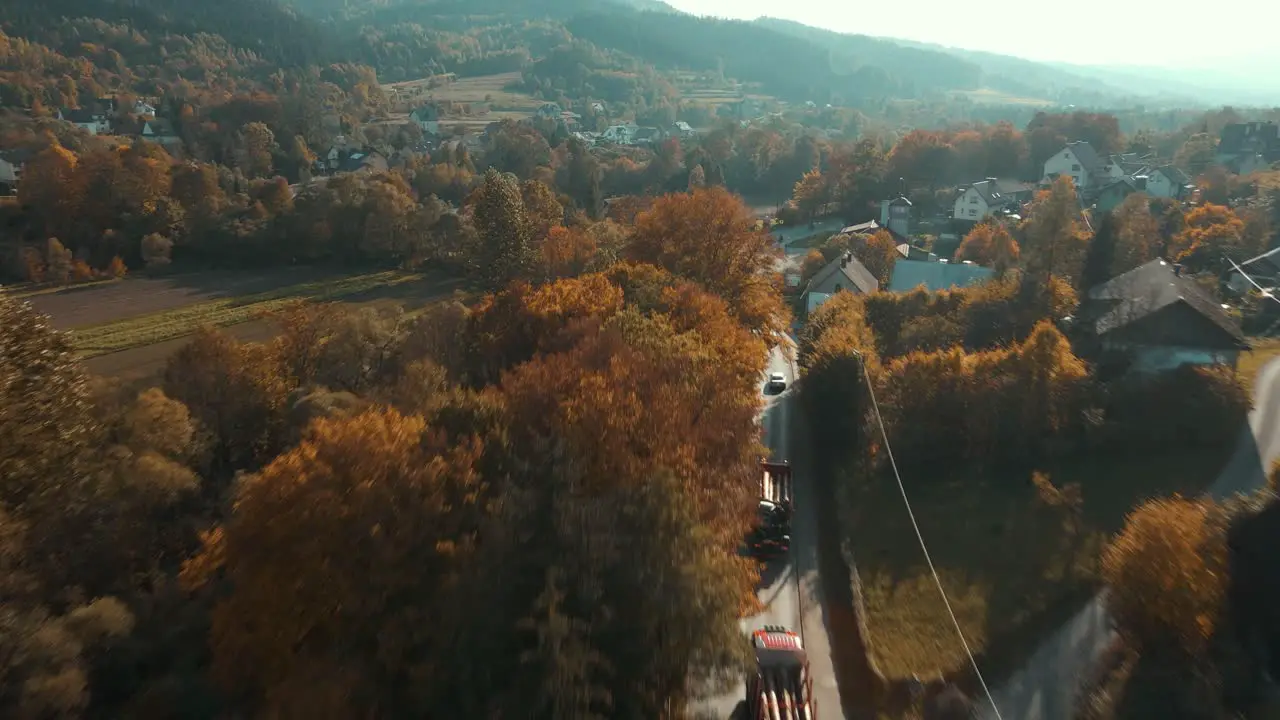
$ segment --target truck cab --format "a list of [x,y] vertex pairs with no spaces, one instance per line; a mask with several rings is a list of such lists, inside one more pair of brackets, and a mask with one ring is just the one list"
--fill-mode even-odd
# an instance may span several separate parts
[[816,715],[816,708],[812,695],[812,683],[802,639],[798,633],[781,626],[766,626],[752,632],[751,643],[756,656],[756,672],[747,678],[745,703],[746,717],[750,720],[812,720]]

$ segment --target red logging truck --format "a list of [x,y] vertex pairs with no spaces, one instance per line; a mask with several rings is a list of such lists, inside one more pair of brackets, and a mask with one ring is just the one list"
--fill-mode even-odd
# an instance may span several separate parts
[[766,626],[752,633],[752,644],[757,660],[755,675],[746,679],[745,720],[814,720],[816,716],[816,704],[813,698],[807,658],[802,641],[797,633],[780,626]]

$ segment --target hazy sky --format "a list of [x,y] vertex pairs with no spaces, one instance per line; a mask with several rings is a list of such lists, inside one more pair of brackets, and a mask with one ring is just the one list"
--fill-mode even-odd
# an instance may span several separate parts
[[1184,67],[1218,65],[1227,59],[1255,58],[1266,54],[1277,60],[1275,29],[1280,22],[1280,3],[1273,0],[1239,0],[1214,6],[1182,0],[1148,3],[1129,0],[1077,0],[1048,4],[1031,1],[986,3],[961,0],[902,0],[896,3],[853,3],[828,0],[666,0],[670,5],[690,13],[742,19],[771,16],[837,31],[914,40],[1028,58],[1085,64],[1121,64]]

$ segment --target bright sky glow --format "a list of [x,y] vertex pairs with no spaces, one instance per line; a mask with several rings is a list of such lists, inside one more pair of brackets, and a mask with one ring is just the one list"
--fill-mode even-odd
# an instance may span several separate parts
[[1140,65],[1170,67],[1222,66],[1226,61],[1255,62],[1269,56],[1273,71],[1280,71],[1275,28],[1280,27],[1280,3],[1273,0],[1240,0],[1218,6],[1179,0],[1152,3],[1121,0],[1072,0],[1056,3],[976,3],[959,0],[907,0],[897,3],[854,3],[829,0],[665,0],[672,6],[690,13],[747,20],[766,15],[840,32],[900,38],[1040,60],[1079,64]]

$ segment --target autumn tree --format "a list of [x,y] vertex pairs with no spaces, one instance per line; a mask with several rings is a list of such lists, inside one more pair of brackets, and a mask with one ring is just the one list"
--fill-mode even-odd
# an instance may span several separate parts
[[1075,285],[1079,280],[1089,239],[1087,231],[1081,221],[1081,209],[1071,178],[1064,176],[1057,178],[1051,188],[1038,194],[1020,228],[1023,238],[1021,250],[1026,259],[1027,272],[1042,279],[1042,283],[1046,284],[1050,276],[1062,277]]
[[535,261],[535,248],[529,219],[516,177],[490,169],[486,173],[480,186],[474,193],[471,206],[473,221],[479,234],[479,249],[474,261],[477,272],[490,288],[497,289],[518,278],[526,277]]
[[1107,603],[1122,632],[1147,649],[1155,651],[1173,651],[1195,657],[1204,651],[1217,623],[1226,591],[1226,539],[1212,521],[1213,510],[1207,501],[1175,498],[1150,500],[1129,515],[1122,532],[1104,551],[1102,564],[1103,576],[1110,588]]
[[213,437],[213,461],[223,470],[250,467],[273,456],[280,448],[284,431],[284,417],[288,393],[293,389],[294,380],[282,372],[277,349],[255,343],[243,344],[216,330],[200,329],[191,341],[170,358],[165,368],[163,388],[167,395],[185,404],[193,416]]
[[49,238],[46,243],[45,260],[47,277],[54,282],[65,283],[71,279],[74,259],[72,252],[68,249],[56,238]]
[[1194,272],[1219,268],[1225,264],[1225,257],[1240,262],[1261,252],[1262,247],[1245,245],[1245,224],[1229,207],[1205,203],[1186,214],[1184,230],[1176,236],[1170,244],[1169,251],[1175,260],[1183,263]]
[[673,194],[660,197],[651,209],[639,215],[626,254],[629,259],[653,264],[697,283],[725,299],[745,325],[774,342],[785,327],[784,310],[775,282],[777,253],[768,234],[756,228],[755,220],[739,198],[720,188],[706,188],[687,194]]
[[956,253],[956,260],[968,260],[980,265],[993,267],[999,275],[1015,265],[1019,257],[1020,249],[1017,242],[1002,223],[983,222],[974,226],[962,241]]
[[152,269],[166,267],[171,261],[171,252],[173,244],[171,240],[157,233],[152,233],[142,238],[140,251],[147,268]]
[[24,167],[23,180],[19,188],[19,197],[23,204],[30,206],[40,215],[48,231],[55,232],[65,227],[68,220],[74,216],[75,206],[78,201],[73,183],[78,159],[75,154],[55,142],[34,156]]
[[274,134],[267,125],[261,122],[249,122],[242,127],[236,137],[236,164],[248,177],[262,177],[269,176],[273,169],[273,156],[278,150]]
[[1115,223],[1115,244],[1110,269],[1110,277],[1117,276],[1159,257],[1161,244],[1158,223],[1151,213],[1147,198],[1142,194],[1135,194],[1128,198],[1112,212]]
[[801,180],[796,183],[793,192],[793,201],[804,219],[812,221],[828,202],[828,184],[820,171],[814,169],[805,173]]
[[870,235],[855,235],[850,238],[850,249],[858,260],[876,277],[882,288],[887,287],[892,277],[894,266],[899,256],[896,242],[893,237],[887,230],[881,229]]
[[485,487],[475,469],[480,445],[471,442],[450,447],[419,418],[387,410],[373,410],[351,418],[317,421],[303,443],[239,485],[232,514],[225,526],[207,536],[204,551],[186,566],[183,576],[192,587],[207,583],[215,570],[227,576],[231,593],[215,607],[211,635],[215,673],[228,687],[255,692],[268,713],[339,718],[379,711],[397,714],[430,712],[422,702],[427,678],[456,677],[451,640],[437,629],[464,620],[450,590],[469,565],[478,527],[484,516]]

